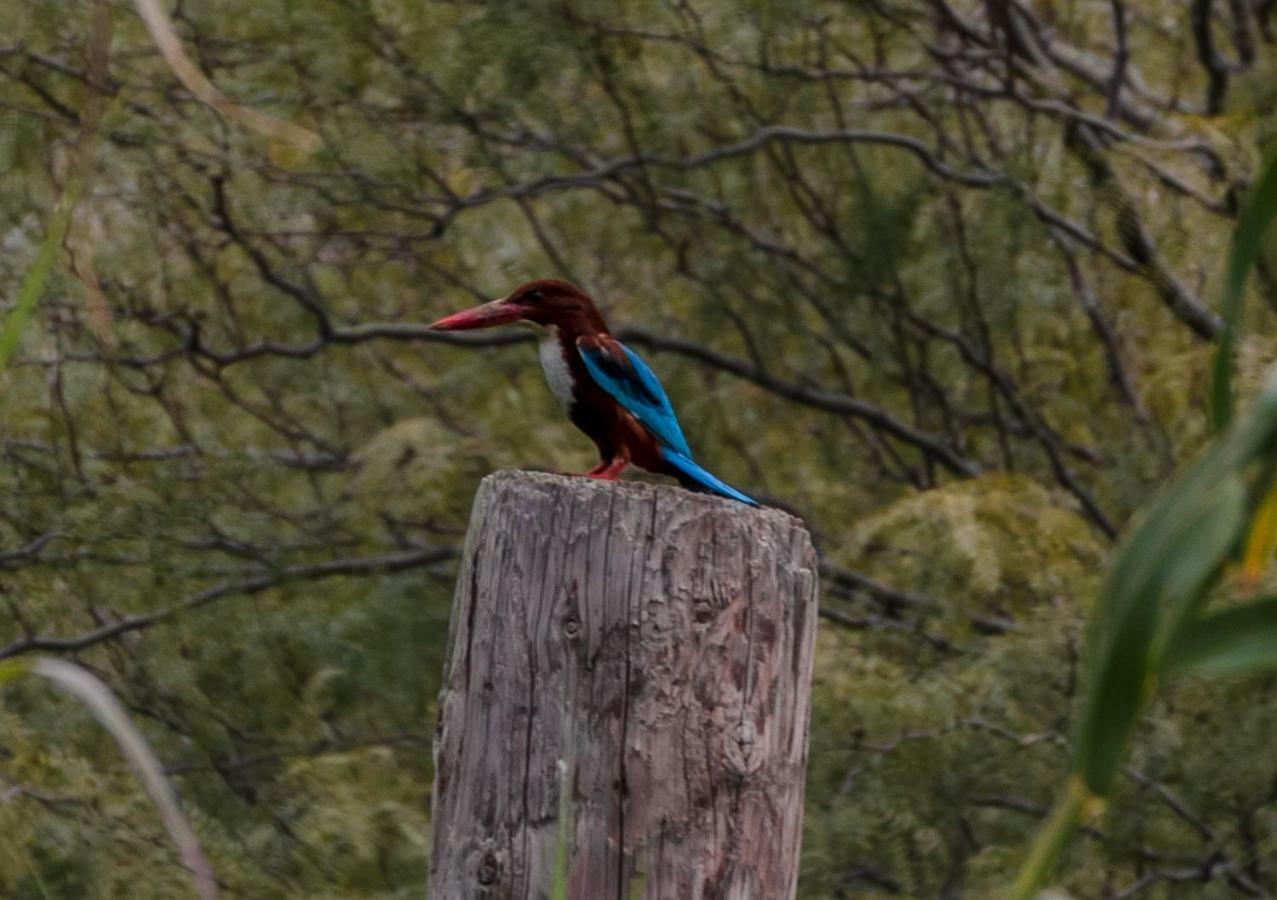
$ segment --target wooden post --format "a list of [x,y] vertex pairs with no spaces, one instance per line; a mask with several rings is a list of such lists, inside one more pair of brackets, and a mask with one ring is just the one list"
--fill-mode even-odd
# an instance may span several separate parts
[[818,581],[815,553],[804,525],[790,515],[669,487],[503,471],[485,478],[475,500],[452,611],[448,659],[436,726],[428,900],[545,900],[562,864],[569,900],[785,900],[794,896],[797,880]]

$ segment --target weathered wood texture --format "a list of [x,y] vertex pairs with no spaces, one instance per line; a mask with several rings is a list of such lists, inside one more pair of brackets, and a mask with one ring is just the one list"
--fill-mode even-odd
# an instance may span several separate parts
[[[787,900],[796,892],[818,583],[815,553],[803,524],[786,514],[662,486],[608,483],[540,474],[503,472],[485,478],[476,498],[454,603],[449,656],[437,721],[429,900],[539,900],[550,895],[562,807],[566,810],[568,897],[574,900],[745,900]],[[570,778],[560,802],[561,770]]]

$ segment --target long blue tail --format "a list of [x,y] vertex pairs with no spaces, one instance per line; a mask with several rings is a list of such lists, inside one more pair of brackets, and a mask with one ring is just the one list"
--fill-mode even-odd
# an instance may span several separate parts
[[727,484],[701,467],[688,456],[666,447],[661,447],[661,457],[681,474],[686,486],[699,488],[705,491],[736,500],[751,506],[759,506],[758,502]]

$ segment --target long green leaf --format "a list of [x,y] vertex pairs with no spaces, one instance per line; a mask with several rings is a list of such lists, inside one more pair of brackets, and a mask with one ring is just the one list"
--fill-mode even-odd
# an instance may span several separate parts
[[1213,363],[1209,413],[1213,430],[1220,434],[1228,425],[1233,415],[1233,354],[1242,319],[1244,287],[1249,271],[1257,257],[1264,233],[1277,215],[1277,142],[1273,142],[1267,153],[1259,175],[1243,209],[1234,233],[1227,269],[1223,323]]
[[550,900],[567,900],[568,892],[568,877],[567,862],[571,837],[572,801],[572,769],[565,760],[559,759],[557,763],[560,790],[559,797],[557,838],[555,850]]
[[[1073,775],[1052,816],[1040,832],[1011,892],[1015,900],[1026,900],[1036,892],[1081,816],[1082,798],[1090,805],[1100,804],[1109,791],[1148,693],[1167,671],[1182,672],[1187,660],[1209,657],[1199,646],[1212,647],[1220,640],[1213,626],[1201,631],[1188,625],[1238,538],[1247,506],[1242,475],[1256,460],[1269,458],[1277,449],[1277,370],[1275,366],[1253,407],[1156,499],[1119,549],[1088,633],[1089,687],[1074,748]],[[1268,646],[1253,636],[1249,659],[1264,658],[1256,645]],[[1241,654],[1230,660],[1234,668],[1242,669]]]
[[1134,600],[1129,612],[1112,632],[1090,685],[1075,748],[1075,770],[1080,773],[1089,791],[1100,796],[1106,795],[1122,759],[1150,683],[1149,675],[1153,636],[1156,625],[1159,594],[1155,584]]
[[1007,896],[1007,900],[1031,900],[1038,895],[1038,889],[1054,867],[1059,856],[1082,820],[1087,806],[1094,799],[1079,778],[1071,777],[1050,815],[1038,833],[1028,855]]
[[[1091,632],[1090,651],[1093,668],[1075,749],[1075,767],[1092,793],[1106,795],[1117,772],[1146,695],[1155,681],[1158,657],[1201,602],[1206,586],[1226,561],[1245,521],[1245,489],[1237,472],[1249,457],[1224,453],[1210,456],[1171,491],[1170,502],[1149,516],[1123,551],[1102,598],[1104,615]],[[1236,468],[1223,467],[1230,461]]]
[[1277,597],[1272,597],[1208,616],[1185,629],[1167,653],[1164,670],[1169,678],[1189,674],[1215,676],[1240,676],[1277,668]]
[[1170,486],[1148,506],[1140,522],[1119,549],[1104,588],[1102,613],[1097,622],[1101,629],[1113,630],[1130,602],[1152,582],[1164,580],[1169,573],[1166,564],[1194,517],[1194,510],[1200,509],[1223,482],[1277,445],[1277,370],[1275,366],[1264,389],[1247,415],[1209,448],[1204,455],[1174,479]]
[[0,324],[0,371],[6,366],[25,327],[35,312],[38,301],[44,290],[53,267],[57,251],[64,240],[79,191],[80,182],[75,181],[65,189],[51,219],[34,261],[21,282],[14,306]]
[[23,278],[13,307],[0,323],[0,372],[6,367],[27,325],[33,316],[52,271],[58,249],[64,244],[75,208],[87,182],[87,176],[97,143],[103,115],[112,116],[123,108],[124,94],[119,92],[107,111],[104,86],[106,82],[112,30],[110,11],[104,0],[95,0],[90,19],[89,41],[86,48],[88,96],[80,116],[81,128],[67,179],[48,222],[45,235],[39,246],[35,259]]
[[1175,641],[1181,629],[1197,615],[1209,586],[1231,558],[1231,551],[1242,539],[1247,517],[1247,494],[1245,484],[1239,472],[1230,472],[1210,495],[1206,507],[1185,533],[1174,558],[1169,561],[1169,569],[1165,583],[1162,620],[1159,629],[1158,656]]

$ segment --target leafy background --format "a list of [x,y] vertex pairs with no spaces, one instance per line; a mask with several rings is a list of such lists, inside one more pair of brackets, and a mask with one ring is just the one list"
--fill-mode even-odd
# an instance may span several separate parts
[[[429,335],[422,323],[537,276],[569,277],[591,290],[622,334],[660,370],[699,456],[728,481],[807,518],[821,548],[824,585],[801,888],[802,897],[984,897],[1009,882],[1068,765],[1085,620],[1119,529],[1209,436],[1206,396],[1230,234],[1274,120],[1273,2],[1139,2],[556,3],[182,1],[171,15],[193,61],[231,98],[320,134],[314,154],[250,131],[182,89],[130,4],[110,2],[109,68],[95,78],[91,51],[104,37],[83,3],[0,4],[0,307],[12,316],[60,201],[76,201],[47,286],[0,381],[0,658],[52,652],[86,665],[112,686],[164,759],[228,897],[418,897],[425,879],[433,718],[456,554],[477,479],[497,467],[587,468],[591,446],[557,413],[526,341]],[[1189,679],[1160,694],[1140,728],[1106,816],[1068,848],[1057,880],[1076,897],[1265,896],[1277,890],[1273,680],[1212,684]],[[185,875],[144,795],[110,741],[77,706],[25,681],[5,688],[0,714],[0,895],[16,897],[188,897]],[[1269,238],[1252,281],[1237,366],[1242,407],[1276,354],[1277,249]]]

